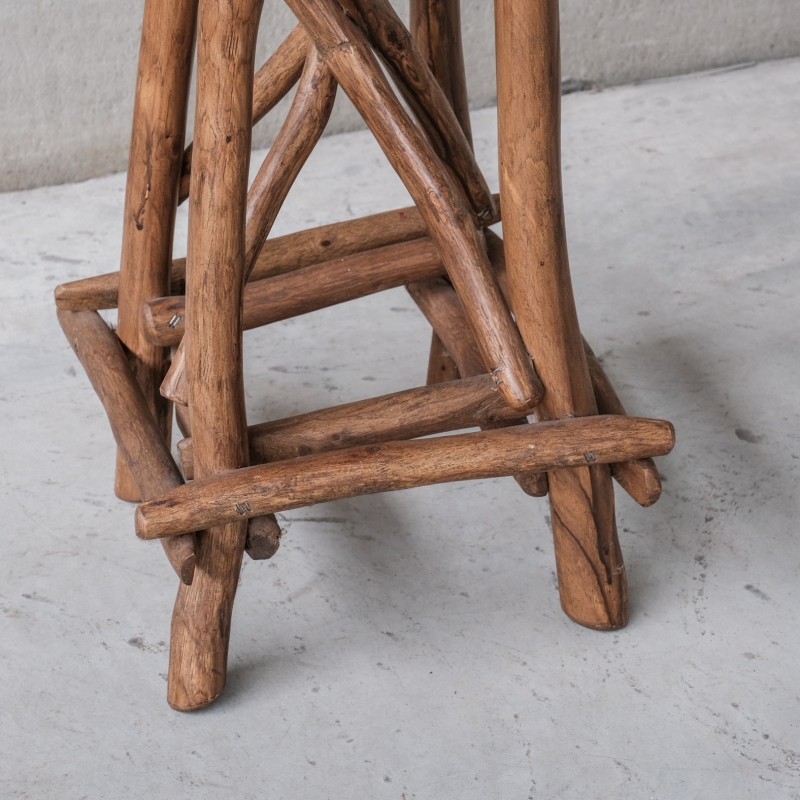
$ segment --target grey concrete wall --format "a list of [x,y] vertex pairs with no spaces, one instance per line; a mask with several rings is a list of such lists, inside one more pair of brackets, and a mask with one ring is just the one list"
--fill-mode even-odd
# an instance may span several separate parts
[[[0,191],[82,179],[124,169],[129,135],[142,2],[111,0],[26,0],[22,2],[0,0]],[[750,61],[800,55],[800,0],[562,0],[563,78],[605,86]],[[471,98],[476,108],[495,101],[492,7],[490,0],[462,0]],[[264,57],[292,25],[291,13],[277,0],[267,0],[261,46]],[[360,122],[348,103],[339,103],[330,130],[352,129]],[[255,141],[262,145],[269,142],[282,115],[277,111],[259,126]],[[397,6],[405,14],[408,6],[405,0]]]

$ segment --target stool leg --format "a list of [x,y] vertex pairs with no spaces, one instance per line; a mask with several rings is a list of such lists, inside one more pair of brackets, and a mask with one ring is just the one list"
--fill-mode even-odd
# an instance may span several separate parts
[[[256,36],[263,0],[200,0],[198,52],[198,91],[190,198],[186,335],[186,361],[195,455],[195,476],[202,477],[248,464],[242,360],[241,298],[245,265],[245,208],[251,140],[251,114]],[[194,710],[208,705],[221,693],[225,685],[231,614],[246,539],[247,519],[214,527],[198,536],[195,580],[191,586],[180,586],[173,617],[168,688],[168,703],[178,710]]]
[[461,34],[460,13],[460,0],[411,0],[410,7],[411,32],[418,46],[452,106],[456,116],[468,140],[472,144],[471,127]]
[[[468,140],[472,146],[471,127],[461,37],[460,14],[460,0],[410,0],[410,26],[413,37],[449,101]],[[444,346],[437,333],[433,330],[430,349],[427,380],[428,385],[457,378],[459,373],[455,362]]]
[[[169,404],[160,396],[159,389],[164,369],[164,349],[151,344],[144,334],[140,320],[144,301],[168,294],[174,224],[183,155],[188,97],[198,0],[147,0],[145,6],[126,195],[120,277],[118,335],[132,357],[132,366],[148,403],[159,422],[166,441],[169,437]],[[142,499],[123,457],[118,454],[115,490],[120,499],[135,501]]]
[[[547,392],[537,412],[544,420],[597,414],[576,312],[569,273],[561,185],[560,150],[560,89],[558,0],[496,0],[498,92],[501,194],[508,275],[512,304],[521,332]],[[617,629],[627,623],[627,583],[616,531],[613,491],[608,466],[598,466],[556,471],[548,474],[551,510],[561,602],[566,614],[581,624],[598,629]]]

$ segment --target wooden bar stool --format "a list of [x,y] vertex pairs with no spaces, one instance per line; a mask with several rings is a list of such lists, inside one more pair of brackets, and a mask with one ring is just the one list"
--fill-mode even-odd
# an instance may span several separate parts
[[[56,290],[59,320],[104,406],[119,448],[116,493],[137,503],[136,532],[144,539],[159,538],[181,581],[172,622],[168,701],[177,710],[193,710],[210,704],[224,689],[232,607],[243,554],[268,559],[278,548],[281,532],[273,513],[333,499],[456,480],[513,474],[526,493],[550,498],[561,604],[573,620],[595,629],[617,629],[627,622],[627,588],[615,523],[612,475],[643,506],[657,501],[661,484],[651,457],[669,453],[675,438],[669,422],[629,418],[579,328],[569,275],[560,178],[560,86],[557,0],[495,0],[501,180],[500,202],[492,195],[473,157],[461,45],[458,0],[412,0],[409,31],[386,0],[286,0],[299,24],[261,69],[255,71],[255,45],[263,0],[146,0],[126,200],[120,272],[66,284]],[[427,386],[249,427],[244,410],[242,331],[404,284],[433,328]],[[324,131],[339,86],[348,95],[408,189],[416,206],[275,238],[269,233],[293,182]],[[252,126],[297,84],[291,108],[252,185],[247,187]],[[176,206],[189,197],[189,247],[185,261],[171,258]],[[184,150],[188,93],[197,36],[197,97],[194,142]],[[169,453],[171,407],[185,437],[179,444],[181,469]],[[116,333],[96,312],[119,308]],[[470,427],[482,429],[473,433],[420,438]],[[501,217],[505,241],[487,228]]]

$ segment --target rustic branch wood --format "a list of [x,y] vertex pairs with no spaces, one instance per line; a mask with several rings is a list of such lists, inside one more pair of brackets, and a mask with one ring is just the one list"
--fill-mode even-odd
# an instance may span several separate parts
[[[103,406],[119,450],[115,486],[119,498],[139,502],[134,525],[140,538],[159,539],[180,581],[173,615],[167,692],[170,705],[183,712],[208,706],[225,686],[232,610],[244,551],[257,561],[275,556],[283,534],[274,513],[340,498],[460,480],[513,475],[527,495],[549,497],[561,607],[576,622],[600,631],[621,628],[628,619],[627,582],[616,530],[612,476],[639,504],[649,506],[661,496],[661,479],[652,459],[673,449],[675,429],[666,421],[629,417],[599,359],[582,337],[571,284],[561,188],[558,0],[495,0],[498,88],[500,194],[493,196],[473,154],[458,0],[412,0],[408,28],[387,0],[285,0],[299,24],[257,72],[255,52],[263,0],[145,0],[119,271],[65,284],[55,290],[59,321]],[[248,426],[244,400],[243,331],[404,285],[432,329],[426,386]],[[414,206],[272,238],[271,231],[285,199],[327,126],[339,86],[348,95],[412,197]],[[252,128],[297,86],[288,113],[252,185],[248,186]],[[176,208],[189,198],[187,257],[172,258]],[[185,143],[194,46],[198,82],[193,143]],[[170,452],[172,407],[182,434],[179,468]],[[97,312],[119,309],[116,332]],[[504,239],[489,229],[502,218]]]

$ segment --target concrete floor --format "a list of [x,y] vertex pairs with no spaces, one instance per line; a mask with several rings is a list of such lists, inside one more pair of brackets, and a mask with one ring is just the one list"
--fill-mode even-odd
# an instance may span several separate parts
[[[165,703],[166,646],[175,582],[157,545],[135,539],[131,508],[112,495],[113,444],[100,407],[55,322],[51,291],[57,283],[115,268],[125,177],[0,196],[0,399],[2,403],[2,532],[0,554],[0,797],[27,798],[460,798],[800,798],[798,567],[800,224],[800,60],[566,97],[564,155],[571,254],[582,325],[632,412],[674,420],[679,440],[673,455],[661,460],[666,490],[659,504],[645,511],[618,492],[618,520],[632,592],[632,621],[626,630],[605,635],[576,627],[558,609],[546,502],[524,497],[510,479],[437,487],[339,502],[287,513],[285,541],[273,562],[245,564],[235,615],[228,690],[211,709],[190,716],[172,712]],[[253,421],[418,385],[424,378],[429,332],[402,290],[248,334],[249,404]],[[365,134],[326,139],[278,223],[280,232],[405,204],[405,193]],[[495,186],[494,114],[475,114],[477,150]]]

